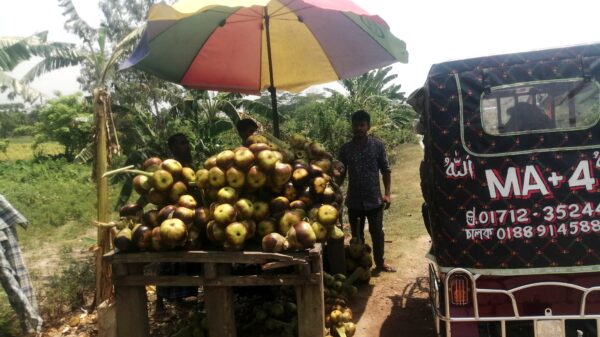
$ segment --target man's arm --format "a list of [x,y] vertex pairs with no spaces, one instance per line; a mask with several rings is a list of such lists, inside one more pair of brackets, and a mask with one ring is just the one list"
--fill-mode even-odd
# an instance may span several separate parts
[[344,170],[342,171],[340,176],[336,177],[335,181],[338,186],[342,186],[345,180],[346,174],[346,170]]
[[384,205],[384,209],[389,209],[391,202],[391,170],[388,159],[384,144],[380,143],[379,153],[378,158],[378,165],[382,175],[384,188],[384,194],[383,199]]
[[345,152],[343,146],[339,151],[338,156],[338,160],[344,165],[343,170],[341,170],[341,175],[338,177],[336,177],[335,181],[338,186],[342,186],[344,182],[347,173],[347,161],[345,157]]
[[389,171],[385,171],[387,172],[382,172],[383,183],[384,187],[384,195],[383,199],[384,203],[384,209],[388,209],[390,207],[391,201],[391,172]]

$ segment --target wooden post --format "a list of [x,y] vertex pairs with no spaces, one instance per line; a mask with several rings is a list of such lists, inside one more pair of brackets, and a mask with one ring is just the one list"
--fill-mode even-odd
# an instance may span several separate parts
[[[233,292],[231,287],[215,286],[203,286],[204,293],[205,307],[207,316],[209,331],[209,336],[228,337],[236,337],[236,328],[233,303]],[[223,274],[229,274],[229,271],[223,271],[220,275],[216,263],[208,263],[204,265],[204,276],[206,280],[214,279]]]
[[345,274],[346,270],[345,263],[345,256],[344,239],[335,239],[329,238],[326,243],[326,248],[324,253],[327,261],[329,273],[334,274],[339,274],[337,273]]
[[[119,285],[115,286],[117,326],[117,337],[149,337],[149,328],[146,290],[144,286],[126,286]],[[143,264],[119,264],[115,266],[116,277],[128,275],[143,275]]]
[[[95,88],[93,91],[93,104],[95,120],[96,134],[96,143],[95,172],[97,191],[97,221],[105,223],[109,221],[108,204],[108,187],[107,178],[102,176],[107,170],[107,162],[108,158],[107,145],[107,112],[108,92],[103,88]],[[97,239],[98,249],[96,253],[95,275],[96,283],[95,304],[97,305],[106,300],[112,295],[111,269],[110,264],[103,262],[102,256],[110,250],[110,234],[108,229],[98,228],[97,235]]]
[[298,325],[299,329],[298,334],[299,337],[308,337],[323,336],[325,328],[324,323],[324,294],[322,278],[323,274],[322,260],[320,254],[311,257],[311,272],[320,274],[320,281],[315,284],[306,284],[295,286],[298,315]]

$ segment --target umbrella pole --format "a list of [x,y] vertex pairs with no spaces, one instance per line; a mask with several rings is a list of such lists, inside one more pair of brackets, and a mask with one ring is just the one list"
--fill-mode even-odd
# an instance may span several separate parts
[[269,89],[269,91],[271,95],[271,100],[273,116],[273,124],[274,136],[280,139],[279,120],[278,112],[277,108],[276,91],[275,87],[271,86]]
[[264,17],[266,33],[267,52],[268,60],[270,83],[269,91],[271,95],[271,99],[273,119],[273,132],[275,137],[280,138],[279,122],[279,118],[277,109],[276,90],[274,85],[274,81],[272,59],[270,37],[270,15],[269,17],[267,6],[264,6]]

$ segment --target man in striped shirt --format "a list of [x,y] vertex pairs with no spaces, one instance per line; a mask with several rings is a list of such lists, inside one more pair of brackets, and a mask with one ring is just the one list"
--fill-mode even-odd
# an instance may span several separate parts
[[0,194],[0,282],[7,294],[10,304],[17,314],[21,322],[21,326],[24,334],[41,332],[42,324],[42,319],[39,314],[36,298],[31,285],[27,269],[22,258],[20,249],[17,241],[16,224],[20,225],[24,228],[28,227],[26,218],[9,203],[4,196]]

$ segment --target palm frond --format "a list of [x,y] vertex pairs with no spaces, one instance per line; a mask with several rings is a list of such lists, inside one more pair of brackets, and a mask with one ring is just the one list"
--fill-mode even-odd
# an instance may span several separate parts
[[38,56],[38,46],[44,46],[47,38],[47,31],[27,37],[10,37],[0,38],[0,70],[9,71],[13,70],[18,64],[29,59],[33,56]]
[[0,70],[7,71],[11,71],[20,63],[27,60],[32,56],[28,49],[26,45],[22,43],[18,43],[0,49]]
[[255,114],[262,117],[267,119],[271,118],[272,110],[271,106],[257,100],[242,99],[242,100],[237,101],[239,106],[243,108],[247,112],[251,114]]
[[107,61],[103,69],[100,83],[103,84],[106,80],[109,75],[115,71],[115,67],[113,66],[123,55],[129,48],[128,48],[142,33],[146,25],[144,25],[137,28],[131,32],[116,45],[113,52]]
[[59,42],[48,42],[50,43],[36,44],[27,44],[30,53],[34,56],[47,57],[54,56],[70,52],[75,49],[75,45],[71,43]]
[[79,15],[72,1],[70,0],[59,0],[59,6],[64,8],[63,15],[67,17],[67,21],[66,21],[64,26],[67,31],[73,32],[82,38],[85,42],[90,42],[95,34],[96,34],[96,30],[87,24]]
[[234,125],[240,120],[240,117],[235,106],[228,100],[226,99],[222,99],[224,100],[219,100],[218,106],[221,111],[229,118]]
[[33,67],[23,76],[21,80],[25,83],[29,83],[38,77],[51,71],[63,68],[80,64],[85,58],[81,55],[77,53],[71,52],[64,52],[59,55],[47,57],[39,62]]
[[26,102],[34,102],[46,96],[43,93],[28,85],[23,83],[4,72],[0,71],[0,87],[4,87],[10,89],[9,97],[11,98],[17,94],[21,96]]

